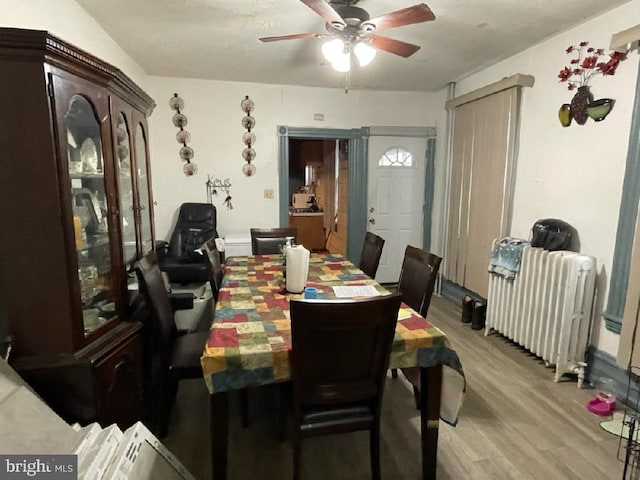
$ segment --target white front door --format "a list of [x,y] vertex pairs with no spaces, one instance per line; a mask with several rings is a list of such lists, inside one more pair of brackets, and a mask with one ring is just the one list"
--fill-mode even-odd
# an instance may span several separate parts
[[369,138],[368,181],[368,230],[384,238],[385,242],[376,278],[379,283],[393,283],[398,281],[405,249],[408,244],[422,249],[423,231],[423,211],[425,194],[424,189],[425,182],[427,139],[423,138],[388,136],[373,136]]

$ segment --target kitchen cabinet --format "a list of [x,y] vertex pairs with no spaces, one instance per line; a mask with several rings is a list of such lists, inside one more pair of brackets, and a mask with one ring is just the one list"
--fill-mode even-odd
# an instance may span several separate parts
[[290,213],[289,218],[289,226],[294,227],[298,229],[297,239],[297,243],[302,245],[309,250],[320,250],[324,249],[325,238],[323,222],[323,212],[306,212],[304,213]]
[[0,305],[9,321],[12,344],[10,362],[32,386],[65,420],[85,424],[96,420],[105,425],[116,422],[124,429],[142,416],[141,323],[130,321],[133,299],[127,286],[135,278],[129,273],[132,262],[153,248],[153,217],[146,119],[156,104],[141,88],[115,67],[42,30],[0,29],[0,73],[3,95],[0,176],[0,221],[4,232],[0,236]]

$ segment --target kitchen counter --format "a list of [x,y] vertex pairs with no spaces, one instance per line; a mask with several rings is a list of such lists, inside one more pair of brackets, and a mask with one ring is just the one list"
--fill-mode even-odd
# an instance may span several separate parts
[[289,212],[289,215],[298,217],[299,216],[318,216],[322,217],[324,214],[324,212]]

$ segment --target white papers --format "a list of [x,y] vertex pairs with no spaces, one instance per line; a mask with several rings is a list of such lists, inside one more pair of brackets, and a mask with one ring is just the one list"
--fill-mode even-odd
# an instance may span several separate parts
[[380,294],[376,289],[376,288],[370,285],[359,286],[333,286],[334,294],[338,297],[358,297],[379,296]]

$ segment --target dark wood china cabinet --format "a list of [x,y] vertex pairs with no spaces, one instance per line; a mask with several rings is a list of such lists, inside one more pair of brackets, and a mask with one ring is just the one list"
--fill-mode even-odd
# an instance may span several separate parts
[[84,424],[97,420],[104,426],[117,422],[123,429],[142,417],[143,386],[141,324],[131,320],[134,292],[127,287],[135,278],[129,273],[132,262],[153,248],[153,214],[149,162],[147,119],[155,105],[152,99],[118,69],[44,31],[0,28],[0,90],[2,100],[0,138],[0,294],[12,337],[11,364],[66,421]]

